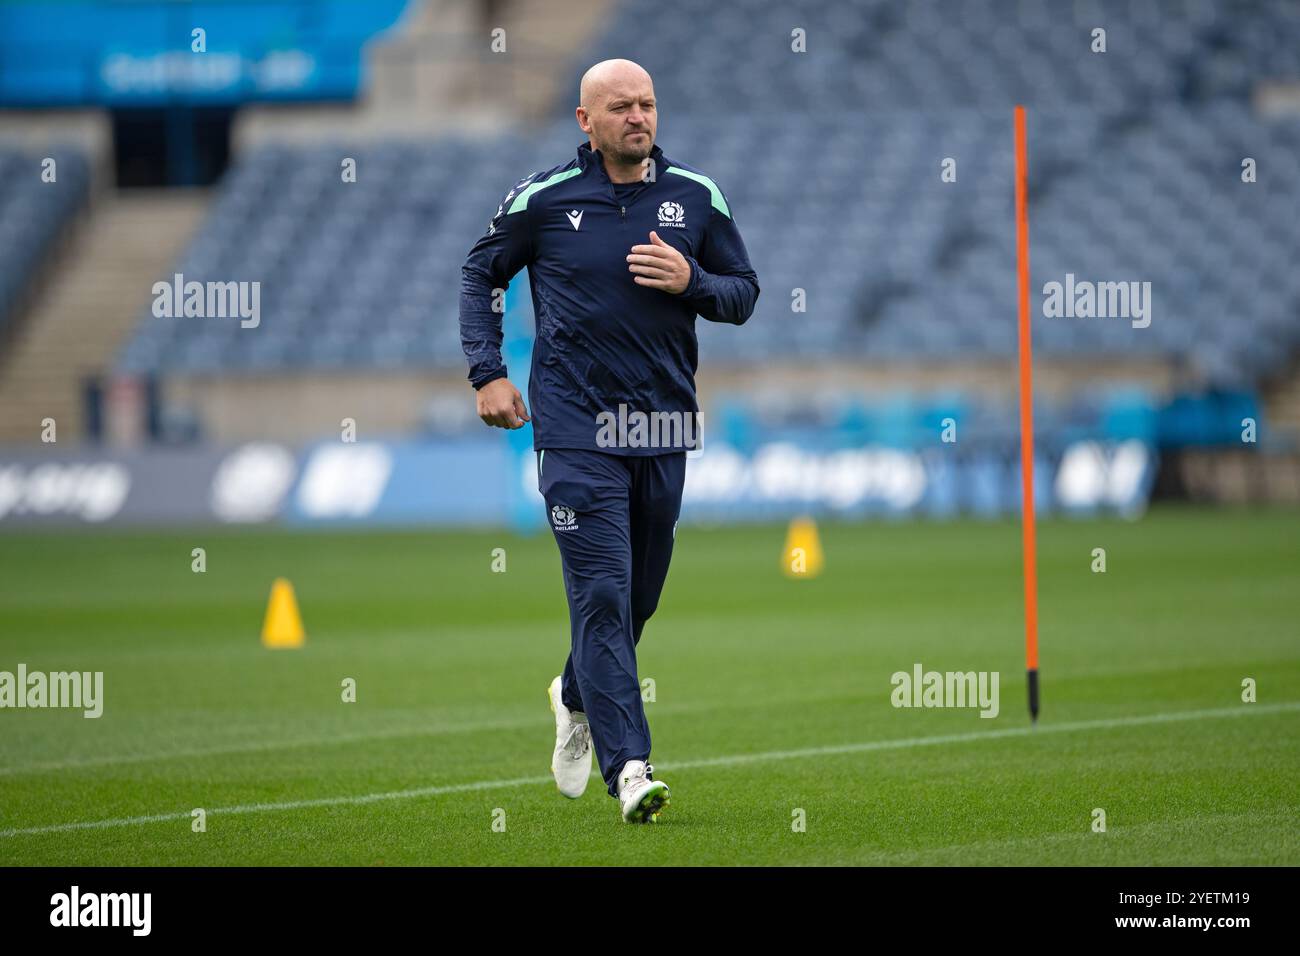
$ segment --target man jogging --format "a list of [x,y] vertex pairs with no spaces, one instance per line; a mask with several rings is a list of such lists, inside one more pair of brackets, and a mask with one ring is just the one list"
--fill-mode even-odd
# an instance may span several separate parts
[[[651,77],[628,60],[607,60],[592,67],[582,79],[576,119],[588,140],[566,164],[529,175],[509,190],[463,267],[460,307],[461,335],[480,416],[487,425],[514,430],[532,421],[540,487],[561,555],[571,623],[571,648],[563,673],[548,688],[557,732],[551,767],[561,794],[581,797],[590,776],[593,744],[608,792],[619,800],[625,822],[650,822],[668,801],[668,786],[652,777],[650,742],[634,650],[657,605],[669,566],[685,475],[686,450],[699,447],[695,318],[741,325],[751,316],[760,289],[724,194],[708,175],[664,155],[655,141],[658,116]],[[529,384],[530,415],[502,360],[501,292],[525,265],[529,269],[536,328]]]

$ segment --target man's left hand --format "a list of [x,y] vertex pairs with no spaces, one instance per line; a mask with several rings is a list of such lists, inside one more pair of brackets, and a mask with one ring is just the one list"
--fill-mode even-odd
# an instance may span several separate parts
[[635,282],[640,285],[661,290],[673,294],[681,294],[691,282],[691,266],[679,251],[659,237],[656,232],[650,231],[651,244],[641,244],[633,246],[627,260]]

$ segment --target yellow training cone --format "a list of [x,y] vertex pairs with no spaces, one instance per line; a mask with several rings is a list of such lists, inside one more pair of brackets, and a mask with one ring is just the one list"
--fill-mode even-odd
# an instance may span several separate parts
[[782,569],[786,576],[793,578],[809,578],[814,577],[821,572],[824,562],[822,549],[816,525],[812,518],[806,516],[793,519],[790,524],[782,557]]
[[303,646],[305,635],[293,587],[286,578],[277,578],[273,583],[262,633],[262,644],[269,648],[297,648]]

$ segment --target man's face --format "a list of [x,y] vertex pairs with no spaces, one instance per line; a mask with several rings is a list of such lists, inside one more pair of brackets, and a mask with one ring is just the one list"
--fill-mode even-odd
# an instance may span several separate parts
[[652,84],[647,77],[636,79],[621,79],[597,91],[585,111],[590,128],[588,133],[595,148],[607,157],[619,163],[631,165],[646,160],[653,147],[657,124],[656,103]]

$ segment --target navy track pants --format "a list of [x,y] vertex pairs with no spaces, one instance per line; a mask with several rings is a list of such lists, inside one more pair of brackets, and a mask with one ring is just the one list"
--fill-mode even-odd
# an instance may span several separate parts
[[539,488],[546,502],[550,524],[560,550],[571,621],[571,647],[561,683],[564,706],[587,715],[600,770],[611,796],[617,794],[617,775],[628,760],[649,760],[651,740],[642,700],[635,650],[645,624],[657,607],[670,562],[685,476],[686,451],[649,456],[626,456],[586,450],[546,449],[538,453]]

